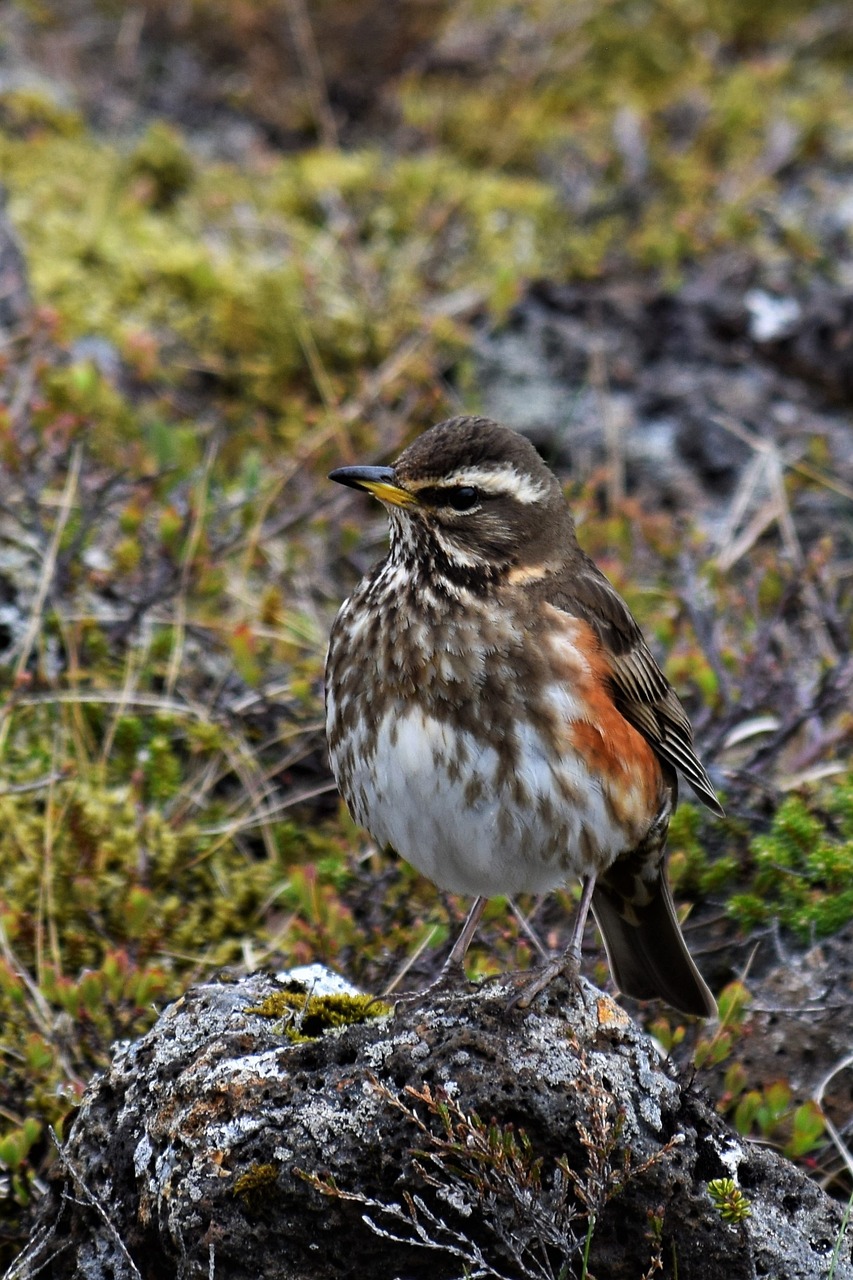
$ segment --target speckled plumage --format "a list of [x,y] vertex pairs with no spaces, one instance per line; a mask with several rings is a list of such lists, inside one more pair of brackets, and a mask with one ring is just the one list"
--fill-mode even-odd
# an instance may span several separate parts
[[693,749],[690,723],[621,598],[576,543],[573,521],[556,479],[525,438],[486,419],[463,418],[440,424],[417,439],[391,468],[344,468],[332,477],[373,493],[385,503],[391,522],[390,553],[358,586],[333,625],[327,665],[327,730],[331,762],[340,789],[355,819],[445,889],[481,896],[548,890],[576,877],[595,882],[592,904],[619,987],[640,997],[658,994],[685,1011],[709,1014],[714,1006],[681,938],[665,877],[664,846],[676,794],[676,765],[706,804],[718,809],[712,786]]

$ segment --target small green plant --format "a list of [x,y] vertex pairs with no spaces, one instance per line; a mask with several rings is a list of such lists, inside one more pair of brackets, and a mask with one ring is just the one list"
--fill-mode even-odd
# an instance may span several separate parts
[[750,998],[747,988],[741,982],[732,982],[726,987],[718,998],[719,1023],[711,1036],[704,1035],[699,1039],[694,1052],[694,1062],[697,1068],[706,1068],[720,1064],[730,1055],[743,1027]]
[[752,881],[748,892],[735,894],[730,900],[729,910],[746,929],[776,918],[804,941],[837,931],[853,917],[853,776],[827,789],[817,805],[796,794],[788,796],[777,811],[768,832],[755,838],[751,843]]
[[160,210],[168,208],[190,189],[196,167],[178,131],[163,121],[155,121],[149,127],[129,158],[128,172],[137,189],[135,194],[140,201]]
[[740,1225],[750,1216],[751,1212],[749,1200],[739,1188],[731,1177],[725,1177],[712,1180],[708,1184],[708,1192],[723,1221],[733,1225]]
[[[727,1108],[738,1131],[745,1136],[756,1136],[778,1147],[788,1159],[797,1160],[820,1147],[825,1137],[825,1121],[819,1106],[811,1100],[798,1105],[794,1102],[792,1089],[786,1081],[776,1081],[764,1087],[745,1090],[742,1094],[729,1102]],[[727,1074],[726,1081],[730,1082],[731,1076]]]
[[737,883],[741,864],[735,850],[744,843],[744,834],[739,824],[731,819],[713,819],[715,839],[725,839],[726,851],[711,855],[708,848],[711,820],[698,806],[689,802],[682,802],[678,807],[671,822],[668,841],[669,855],[669,872],[674,891],[689,898],[700,898],[726,891]]

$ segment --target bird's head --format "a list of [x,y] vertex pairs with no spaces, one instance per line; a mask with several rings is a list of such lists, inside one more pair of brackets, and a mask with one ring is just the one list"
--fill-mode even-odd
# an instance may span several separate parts
[[412,551],[423,559],[431,558],[448,576],[471,583],[479,572],[484,581],[536,577],[560,566],[574,542],[573,522],[558,482],[527,438],[486,418],[460,417],[439,424],[418,437],[390,467],[353,466],[333,470],[330,479],[371,493],[385,505],[391,519],[392,554]]

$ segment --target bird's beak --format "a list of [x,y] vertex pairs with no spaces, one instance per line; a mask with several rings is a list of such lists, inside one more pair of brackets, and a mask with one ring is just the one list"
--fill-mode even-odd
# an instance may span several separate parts
[[369,466],[350,466],[336,469],[329,474],[329,479],[353,488],[365,490],[383,502],[399,507],[415,505],[417,500],[414,495],[397,484],[393,468]]

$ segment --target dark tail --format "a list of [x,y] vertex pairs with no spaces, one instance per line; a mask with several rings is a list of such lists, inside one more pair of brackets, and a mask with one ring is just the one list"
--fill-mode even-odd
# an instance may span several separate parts
[[658,882],[659,889],[648,904],[638,907],[631,903],[629,913],[637,922],[632,923],[624,917],[622,897],[598,883],[592,901],[592,909],[604,941],[613,978],[620,991],[638,999],[661,998],[678,1011],[703,1017],[714,1017],[717,1012],[716,1002],[691,958],[681,932],[669,887],[662,872]]

